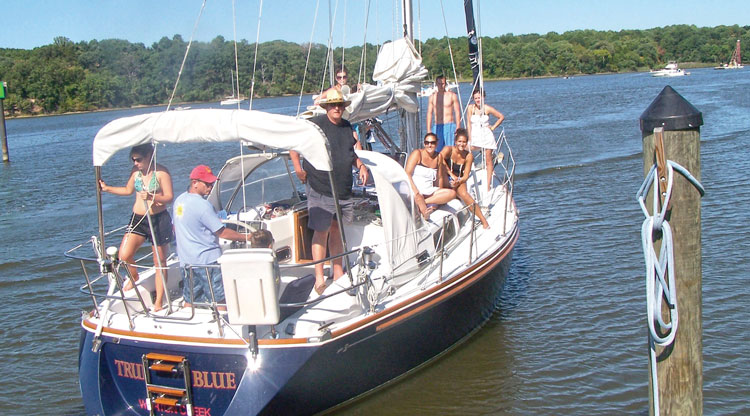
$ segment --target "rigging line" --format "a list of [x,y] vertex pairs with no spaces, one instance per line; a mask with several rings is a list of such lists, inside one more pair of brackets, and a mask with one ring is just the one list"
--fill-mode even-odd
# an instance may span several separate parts
[[397,0],[393,0],[392,3],[392,22],[391,26],[392,30],[391,39],[396,39],[397,14],[397,12],[400,12],[400,7],[399,9],[400,2],[397,2]]
[[236,84],[234,84],[236,89],[232,94],[237,98],[237,109],[241,109],[240,108],[241,103],[240,98],[239,73],[238,64],[237,37],[236,32],[236,9],[235,11],[236,0],[232,0],[232,21],[233,25],[234,47],[235,73],[235,74],[232,76],[236,78]]
[[367,76],[366,72],[367,70],[366,64],[367,54],[367,34],[369,19],[369,14],[370,10],[371,0],[367,0],[365,7],[365,19],[364,32],[362,52],[361,52],[359,69],[358,73],[357,82],[359,84],[366,82]]
[[[453,72],[454,80],[458,87],[458,79],[457,77],[455,63],[449,36],[447,22],[445,15],[443,0],[440,0],[442,14],[448,45],[449,54],[451,59],[451,64]],[[463,104],[461,100],[460,92],[460,88],[456,88],[458,97],[459,105],[462,106]],[[460,113],[463,114],[464,112],[464,108],[460,108]]]
[[176,92],[177,87],[179,83],[180,78],[185,65],[186,60],[192,43],[197,29],[198,24],[200,20],[206,5],[206,0],[203,0],[203,2],[197,18],[195,22],[191,36],[187,46],[186,51],[181,64],[176,81],[165,111],[169,111]]
[[[236,21],[236,0],[232,0],[232,21],[233,25],[234,47],[235,68],[236,78],[236,91],[233,91],[233,96],[235,96],[237,100],[237,110],[241,109],[241,102],[239,80],[238,55],[237,48]],[[240,149],[240,168],[242,173],[244,174],[244,147],[241,140],[239,141]],[[244,182],[244,175],[241,176],[242,189],[243,207],[245,207],[247,202],[246,198]],[[257,38],[256,40],[256,49],[257,47]]]
[[329,70],[331,71],[331,77],[330,81],[331,85],[335,85],[334,84],[333,76],[335,75],[333,72],[333,62],[332,64],[333,56],[332,44],[333,42],[333,27],[335,23],[336,15],[338,7],[338,0],[336,0],[336,4],[333,11],[333,15],[331,15],[331,11],[330,0],[329,1],[329,34],[328,38],[326,60],[323,73],[320,90],[320,95],[324,91],[325,77]]
[[313,22],[310,37],[308,44],[308,49],[305,67],[303,74],[303,79],[298,101],[298,105],[297,109],[296,116],[300,116],[301,103],[304,92],[304,88],[306,80],[306,77],[309,66],[311,52],[314,32],[316,25],[317,18],[319,9],[320,0],[317,0],[316,4],[315,11],[313,18]]
[[380,49],[380,14],[376,11],[379,10],[379,0],[376,0],[376,8],[375,6],[376,14],[376,53],[379,53]]
[[477,41],[478,43],[478,59],[479,73],[478,80],[482,94],[482,105],[484,105],[484,88],[483,65],[483,56],[481,20],[481,0],[477,0],[477,18],[475,21]]
[[419,53],[421,59],[422,53],[422,46],[421,25],[421,1],[417,1],[418,29],[418,37]]
[[[251,81],[251,85],[249,101],[249,105],[248,109],[252,111],[252,106],[253,102],[255,81],[257,66],[257,57],[259,44],[259,40],[260,28],[262,16],[263,0],[261,0],[259,4],[258,21],[256,32],[256,38],[254,55],[253,64],[253,72]],[[304,80],[303,85],[304,87]]]
[[[345,0],[344,5],[344,9],[342,37],[342,49],[341,64],[339,68],[343,68],[345,63],[346,37],[346,28],[347,18],[348,4],[348,0]],[[335,75],[338,71],[334,72],[334,76]]]

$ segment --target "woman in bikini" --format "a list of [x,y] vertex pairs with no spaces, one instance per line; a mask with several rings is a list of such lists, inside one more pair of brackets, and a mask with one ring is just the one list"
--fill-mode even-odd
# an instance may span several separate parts
[[445,167],[440,154],[436,152],[437,136],[433,133],[428,133],[424,139],[424,148],[414,150],[408,157],[405,169],[415,196],[415,201],[424,219],[428,220],[431,212],[435,210],[435,206],[428,207],[428,204],[441,205],[456,197],[456,190],[445,187]]
[[468,206],[473,206],[474,213],[481,221],[483,228],[489,228],[489,225],[485,217],[469,193],[466,185],[470,172],[473,161],[473,155],[468,150],[468,133],[466,129],[462,128],[457,128],[455,135],[455,146],[445,146],[440,153],[443,159],[449,177],[451,188],[456,190],[458,197]]
[[[117,195],[126,196],[135,193],[135,198],[132,215],[119,249],[119,258],[126,263],[130,274],[135,282],[139,279],[137,268],[132,265],[135,261],[135,253],[146,240],[151,242],[155,265],[165,267],[170,243],[173,239],[173,230],[171,218],[167,206],[173,199],[172,181],[169,171],[163,166],[155,163],[153,158],[154,148],[152,144],[146,144],[132,147],[130,157],[134,165],[127,183],[124,187],[107,186],[104,181],[100,181],[101,191]],[[166,280],[166,273],[157,267],[155,279],[156,295],[154,301],[154,311],[160,311],[162,307],[164,288],[163,284]],[[129,281],[123,289],[127,290],[133,289]],[[149,215],[153,230],[149,225]]]
[[[504,120],[504,115],[494,108],[484,102],[484,95],[483,91],[475,90],[472,95],[474,103],[468,105],[466,111],[467,117],[470,121],[467,126],[471,146],[472,150],[482,149],[484,156],[487,174],[487,190],[490,190],[492,183],[492,177],[494,173],[493,152],[496,148],[496,142],[493,132]],[[490,128],[489,119],[490,114],[498,119],[494,123]]]

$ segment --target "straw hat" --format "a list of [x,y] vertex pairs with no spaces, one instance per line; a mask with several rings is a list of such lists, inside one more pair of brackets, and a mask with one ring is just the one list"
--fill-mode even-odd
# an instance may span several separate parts
[[351,100],[348,100],[342,93],[342,92],[335,88],[331,88],[325,92],[325,97],[319,101],[319,105],[324,106],[328,104],[332,104],[343,103],[345,107],[351,105]]

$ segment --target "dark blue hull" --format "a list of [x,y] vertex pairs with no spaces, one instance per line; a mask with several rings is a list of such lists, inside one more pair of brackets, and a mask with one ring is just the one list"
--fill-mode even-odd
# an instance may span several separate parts
[[[246,347],[190,346],[160,342],[120,339],[104,336],[101,350],[97,354],[91,351],[93,332],[83,329],[79,370],[83,400],[88,414],[125,415],[148,415],[142,365],[138,368],[143,353],[155,352],[185,356],[189,360],[194,379],[192,388],[196,415],[313,414],[346,402],[401,376],[434,358],[469,335],[483,324],[495,310],[511,260],[512,249],[517,237],[517,230],[510,242],[484,263],[443,285],[439,285],[413,301],[375,315],[352,327],[333,332],[333,338],[323,343],[312,343],[260,345],[258,365],[253,365]],[[157,407],[155,414],[185,414],[181,408]],[[165,377],[159,383],[179,385],[180,379]]]

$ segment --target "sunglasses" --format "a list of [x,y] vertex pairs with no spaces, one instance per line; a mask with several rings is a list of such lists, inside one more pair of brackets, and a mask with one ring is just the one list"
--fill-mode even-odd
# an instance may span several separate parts
[[139,158],[133,157],[132,160],[135,163],[139,163],[144,159],[141,157],[137,157]]
[[338,76],[337,74],[336,79],[348,79],[348,76],[344,75],[342,76]]
[[336,107],[341,107],[341,108],[345,107],[344,103],[330,103],[326,105],[331,108]]
[[427,145],[436,145],[437,143],[437,141],[424,141],[424,144]]

